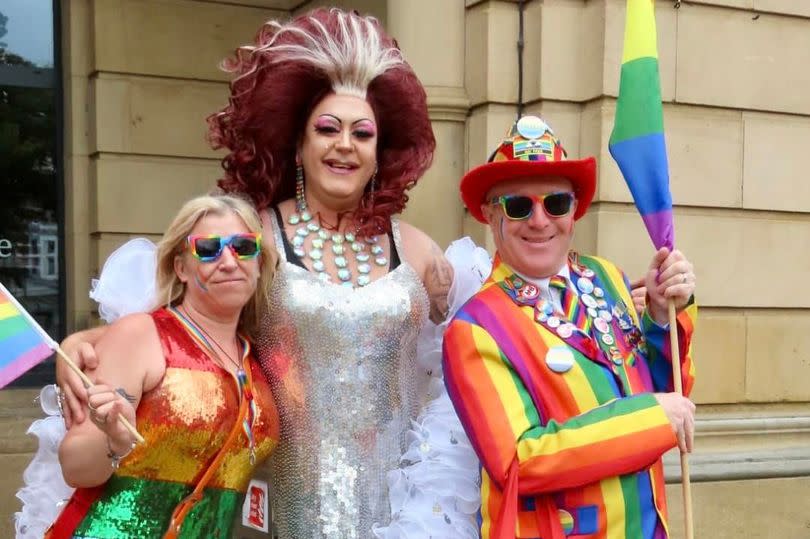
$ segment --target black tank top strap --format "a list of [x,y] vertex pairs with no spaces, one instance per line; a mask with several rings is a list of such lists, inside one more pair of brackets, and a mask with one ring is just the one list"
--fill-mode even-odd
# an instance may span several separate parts
[[398,242],[395,241],[393,230],[388,232],[389,241],[391,253],[390,252],[389,271],[393,271],[399,266],[401,262],[398,250]]
[[278,227],[279,232],[278,236],[282,243],[285,259],[289,262],[306,270],[306,267],[298,255],[296,255],[291,244],[284,231],[283,222],[279,208],[276,206],[272,208],[276,218],[275,220]]

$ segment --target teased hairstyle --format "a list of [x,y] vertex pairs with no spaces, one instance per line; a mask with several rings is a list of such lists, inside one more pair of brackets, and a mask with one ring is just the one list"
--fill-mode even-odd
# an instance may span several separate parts
[[[158,245],[157,260],[157,290],[158,298],[167,305],[173,305],[182,301],[185,293],[185,284],[181,282],[174,269],[175,257],[190,256],[187,246],[187,238],[197,223],[208,215],[224,215],[231,213],[237,215],[251,232],[262,233],[262,227],[260,219],[252,205],[247,201],[231,195],[207,195],[195,198],[185,203],[172,221]],[[266,295],[269,290],[278,262],[278,256],[275,249],[267,247],[264,240],[259,258],[260,274],[254,295],[244,307],[240,316],[239,329],[250,337],[256,337],[260,317],[267,303]]]
[[226,148],[229,152],[221,161],[226,175],[218,184],[226,191],[242,193],[250,197],[260,210],[295,196],[295,153],[309,115],[318,102],[332,92],[365,98],[375,113],[378,126],[377,165],[377,189],[372,201],[368,185],[355,216],[362,234],[373,234],[388,229],[391,215],[402,212],[408,199],[406,191],[413,187],[432,162],[435,142],[428,114],[425,91],[412,69],[403,59],[395,41],[385,33],[376,19],[335,9],[320,8],[283,24],[271,20],[259,30],[254,45],[241,47],[222,66],[234,74],[228,106],[208,118],[211,142],[215,149]]

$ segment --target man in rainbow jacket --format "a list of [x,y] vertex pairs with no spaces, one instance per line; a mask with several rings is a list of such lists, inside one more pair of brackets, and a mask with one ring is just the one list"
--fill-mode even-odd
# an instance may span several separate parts
[[461,195],[472,216],[490,226],[497,251],[489,279],[453,318],[444,336],[444,377],[451,399],[482,464],[480,525],[482,539],[531,538],[606,538],[655,539],[668,537],[662,454],[675,446],[691,452],[694,428],[694,404],[673,390],[666,300],[673,298],[676,309],[684,389],[687,396],[695,378],[689,350],[697,310],[693,298],[695,279],[692,265],[679,251],[662,248],[653,257],[645,281],[647,289],[646,308],[640,317],[635,311],[626,276],[609,261],[570,250],[575,221],[585,214],[596,190],[596,159],[570,160],[552,130],[540,117],[521,117],[487,163],[468,172],[461,182]]

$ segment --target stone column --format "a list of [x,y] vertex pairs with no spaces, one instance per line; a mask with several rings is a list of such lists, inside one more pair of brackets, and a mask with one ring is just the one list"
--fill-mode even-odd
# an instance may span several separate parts
[[65,281],[67,301],[66,324],[68,332],[87,327],[94,307],[86,293],[91,273],[89,224],[92,217],[90,213],[90,174],[91,152],[89,144],[89,87],[88,80],[92,71],[93,50],[90,36],[93,12],[90,1],[85,0],[67,1],[61,1],[62,32],[62,71],[64,119],[63,165],[65,201],[64,225],[65,229]]
[[387,29],[397,40],[408,62],[412,65],[427,91],[429,109],[437,144],[433,165],[412,191],[404,219],[425,231],[439,243],[442,248],[462,234],[464,213],[458,192],[458,183],[465,169],[465,123],[469,104],[464,85],[465,13],[464,2],[460,0],[387,0]]

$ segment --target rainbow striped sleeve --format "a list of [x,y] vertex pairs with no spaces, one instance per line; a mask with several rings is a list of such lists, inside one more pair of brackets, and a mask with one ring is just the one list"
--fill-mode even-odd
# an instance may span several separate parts
[[[674,391],[670,345],[670,329],[658,326],[645,310],[641,323],[641,328],[647,343],[646,355],[654,386],[656,391],[665,392],[670,392]],[[681,366],[683,391],[685,396],[689,396],[695,381],[695,367],[692,358],[692,337],[697,318],[698,305],[692,300],[688,306],[677,315],[677,329]]]
[[560,423],[553,421],[525,432],[517,444],[517,455],[520,466],[520,493],[525,494],[556,491],[581,486],[606,478],[635,472],[652,464],[666,451],[676,444],[675,436],[663,409],[650,392],[617,399]]
[[51,355],[56,346],[52,339],[46,335],[13,297],[9,291],[0,282],[0,388],[5,386]]
[[[645,354],[653,382],[653,391],[662,392],[674,392],[672,372],[669,329],[659,326],[646,311],[637,322],[647,342],[647,350]],[[685,309],[677,315],[679,350],[681,357],[682,386],[687,397],[690,393],[695,381],[695,368],[692,358],[691,348],[692,338],[697,319],[698,309],[693,297]],[[615,291],[626,305],[632,305],[629,280],[624,272],[606,259],[593,256],[582,256],[583,261],[595,261],[588,265],[612,283],[624,283],[623,288],[618,287]],[[636,321],[635,310],[631,310],[631,314]]]
[[[518,461],[519,492],[524,495],[551,492],[592,483],[604,478],[636,471],[655,462],[662,453],[675,445],[675,437],[663,410],[651,394],[643,394],[614,400],[563,421],[544,420],[513,365],[491,335],[462,312],[449,326],[444,336],[443,359],[445,383],[460,419],[489,477],[499,489],[503,489],[513,462]],[[559,395],[549,395],[552,400]]]
[[654,8],[654,0],[627,0],[624,48],[621,69],[619,94],[616,108],[614,128],[609,141],[609,151],[619,166],[656,249],[666,245],[671,251],[674,244],[674,230],[667,158],[664,134]]

